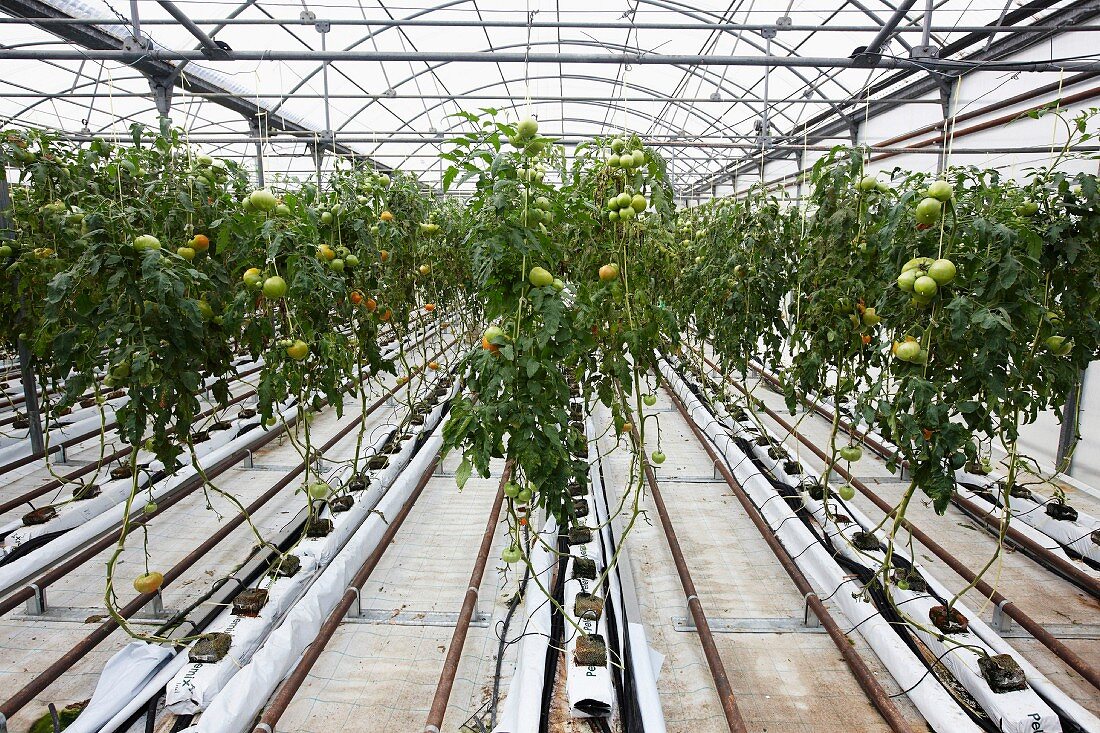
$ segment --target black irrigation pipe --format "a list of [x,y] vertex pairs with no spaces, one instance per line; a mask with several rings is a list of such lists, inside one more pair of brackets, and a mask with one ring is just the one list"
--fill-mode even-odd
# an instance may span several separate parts
[[[9,719],[118,628],[117,621],[111,619],[104,622],[0,706],[0,715]],[[274,485],[197,547],[188,555],[164,574],[163,587],[177,579],[265,504],[306,470],[306,461],[302,461]],[[230,454],[206,471],[207,478],[214,478],[238,463],[251,451],[272,441],[284,433],[288,427],[296,421],[295,417],[263,436],[258,443]],[[119,528],[77,556],[46,574],[52,576],[46,584],[54,581],[115,542],[123,531]],[[322,455],[358,427],[366,416],[383,405],[390,397],[411,383],[407,382],[390,389],[356,419],[340,430],[316,451],[316,455]],[[187,482],[193,484],[190,491],[174,494],[171,499],[160,503],[155,513],[138,517],[131,523],[140,526],[205,483],[200,475]],[[130,618],[150,602],[157,593],[140,594],[118,612],[122,618]],[[35,592],[33,587],[29,586],[21,592],[10,597],[0,605],[0,614],[6,613]],[[457,338],[441,350],[436,356],[444,353],[457,342]],[[44,576],[35,585],[41,589]],[[414,373],[422,371],[427,367],[419,366]]]

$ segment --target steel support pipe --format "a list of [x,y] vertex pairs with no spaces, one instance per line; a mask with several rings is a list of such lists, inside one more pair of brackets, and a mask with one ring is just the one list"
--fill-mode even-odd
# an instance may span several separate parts
[[121,63],[136,63],[142,61],[282,61],[347,62],[573,64],[720,66],[774,67],[823,69],[868,68],[947,72],[997,71],[1002,72],[1077,72],[1100,71],[1100,62],[1088,60],[1044,61],[993,61],[987,62],[944,59],[911,59],[879,56],[870,64],[860,64],[852,58],[828,57],[711,55],[667,55],[648,53],[536,53],[479,51],[459,52],[335,51],[259,50],[227,51],[223,59],[211,59],[203,50],[173,50],[156,47],[142,51],[115,49],[92,49],[84,50],[29,48],[0,49],[0,60],[95,61],[113,61]]
[[[846,24],[832,25],[793,24],[780,27],[773,23],[637,22],[542,21],[426,18],[383,18],[367,19],[345,18],[255,18],[203,18],[190,21],[199,26],[278,26],[283,27],[327,25],[375,28],[448,27],[544,29],[653,30],[716,32],[762,32],[774,30],[785,33],[807,32],[878,33],[883,26]],[[1060,31],[1098,31],[1100,26],[1092,25],[1073,26],[1059,25],[1038,25],[1009,26],[982,25],[930,26],[931,33],[982,33],[994,35]],[[16,18],[0,17],[0,25],[17,24],[30,24],[44,27],[74,25],[119,25],[119,18],[22,17]],[[176,26],[176,21],[165,18],[148,19],[142,18],[141,26]],[[893,33],[924,34],[924,27],[908,26],[894,29]]]
[[887,692],[881,687],[868,667],[818,596],[809,582],[782,545],[734,476],[724,460],[717,452],[706,435],[692,420],[678,396],[665,385],[666,392],[689,427],[740,502],[746,514],[751,520],[814,614],[826,631],[856,678],[861,687],[894,733],[912,733],[912,728],[902,715]]
[[291,672],[278,688],[266,706],[254,730],[260,733],[270,733],[275,730],[279,720],[308,676],[326,646],[360,595],[360,591],[388,548],[435,471],[438,461],[438,457],[426,467],[413,491],[396,516],[392,518],[374,550],[365,559],[337,604],[321,626],[317,634]]
[[187,16],[187,14],[170,0],[158,0],[159,4],[181,25],[197,39],[202,47],[202,51],[210,58],[226,58],[226,50],[217,44],[212,38]]
[[499,520],[504,500],[503,488],[511,477],[514,465],[510,459],[505,466],[499,482],[497,491],[460,612],[457,624],[452,636],[437,687],[429,711],[424,729],[425,733],[440,733],[454,682],[457,676],[463,648],[476,607],[481,585]]
[[[748,729],[737,705],[735,696],[691,575],[665,504],[653,469],[643,454],[642,463],[645,477],[666,538],[687,603],[715,686],[730,733],[747,733]],[[631,431],[635,445],[641,445],[641,439],[635,426]]]
[[[1100,671],[1055,637],[1012,602],[985,581],[909,520],[902,518],[901,526],[928,550],[994,604],[1070,667],[1096,688],[1100,690]],[[896,509],[843,467],[838,464],[832,464],[830,469],[847,481],[872,503],[889,517],[894,517]],[[828,455],[781,416],[763,403],[759,403],[762,410],[777,424],[791,436],[799,441],[827,466],[830,466]],[[745,387],[735,380],[728,378],[724,379],[748,397]],[[722,373],[714,363],[704,357],[705,362],[713,369]]]

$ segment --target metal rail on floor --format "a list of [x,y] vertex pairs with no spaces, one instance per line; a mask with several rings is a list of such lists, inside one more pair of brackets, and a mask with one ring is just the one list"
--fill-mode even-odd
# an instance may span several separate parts
[[722,458],[711,444],[707,437],[687,413],[681,400],[666,385],[665,390],[683,418],[743,507],[745,511],[779,562],[804,598],[809,609],[821,623],[870,700],[894,733],[912,733],[913,729],[899,711],[891,698],[881,686],[811,586],[753,504]]

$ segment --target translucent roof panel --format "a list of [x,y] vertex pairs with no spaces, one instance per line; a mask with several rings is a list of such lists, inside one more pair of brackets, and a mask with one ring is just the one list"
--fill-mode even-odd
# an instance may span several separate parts
[[[177,74],[188,89],[175,89],[170,116],[204,149],[248,161],[255,154],[245,111],[294,129],[294,134],[260,126],[265,170],[307,177],[316,169],[308,142],[325,142],[327,130],[341,152],[370,157],[379,165],[407,169],[433,185],[442,171],[437,156],[449,135],[464,129],[454,112],[492,106],[513,117],[533,113],[546,131],[570,142],[619,130],[637,131],[677,161],[677,174],[697,180],[760,148],[762,131],[779,140],[840,101],[865,98],[871,85],[897,71],[855,68],[687,63],[624,63],[623,55],[707,57],[846,57],[871,42],[896,8],[883,0],[526,0],[401,0],[392,4],[375,0],[240,0],[177,0],[173,6],[221,45],[235,52],[251,52],[251,60],[164,60],[159,67]],[[131,121],[155,123],[158,113],[144,66],[94,58],[49,59],[52,52],[76,48],[93,33],[103,47],[133,47],[132,4],[137,6],[140,35],[160,51],[198,50],[201,42],[157,0],[0,0],[0,10],[12,16],[54,15],[103,21],[95,26],[0,24],[3,49],[33,49],[40,57],[26,60],[0,59],[0,124],[56,128],[71,133],[126,135]],[[996,22],[1021,4],[1002,0],[936,0],[929,43],[940,48],[967,35],[968,29]],[[925,3],[914,3],[880,52],[889,57],[908,58],[921,43]],[[382,55],[385,59],[259,59],[255,52],[310,53],[324,50]],[[417,59],[417,54],[479,54],[478,60]],[[1034,22],[1074,3],[1057,2],[1023,22]],[[568,54],[572,59],[542,60],[545,54]],[[334,165],[326,155],[321,167]]]

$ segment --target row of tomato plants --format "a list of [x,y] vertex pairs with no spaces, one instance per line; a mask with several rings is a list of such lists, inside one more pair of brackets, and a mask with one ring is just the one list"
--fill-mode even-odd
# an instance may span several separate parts
[[[813,166],[801,206],[762,190],[677,213],[662,157],[633,135],[594,139],[569,157],[529,119],[514,124],[487,110],[464,116],[471,130],[445,154],[444,190],[470,182],[469,197],[434,197],[410,177],[357,169],[338,170],[323,186],[286,182],[272,190],[253,190],[242,167],[194,153],[178,130],[134,128],[133,145],[73,145],[41,133],[11,132],[0,138],[0,157],[21,172],[13,189],[15,241],[3,255],[3,306],[16,316],[0,324],[0,337],[10,348],[19,337],[33,345],[45,383],[58,385],[50,409],[62,409],[96,386],[97,368],[131,397],[118,416],[124,437],[171,463],[198,410],[201,379],[221,376],[213,394],[225,400],[233,355],[243,351],[265,359],[259,390],[263,414],[292,394],[318,402],[380,368],[377,332],[387,322],[401,332],[416,314],[440,305],[481,343],[454,367],[467,375],[468,392],[456,402],[444,433],[446,449],[463,452],[458,482],[488,472],[491,458],[511,458],[515,471],[507,490],[514,506],[542,506],[566,524],[573,513],[568,483],[584,480],[583,429],[567,409],[570,387],[611,409],[613,430],[634,446],[631,482],[622,502],[639,516],[643,461],[663,459],[650,406],[654,351],[677,346],[681,328],[697,328],[729,365],[747,373],[752,358],[781,375],[790,407],[809,392],[829,397],[894,442],[914,473],[911,494],[922,489],[942,512],[952,491],[954,468],[979,466],[995,440],[1009,452],[1011,475],[1028,465],[1016,448],[1020,428],[1043,410],[1059,408],[1098,349],[1099,197],[1095,176],[1065,176],[1052,165],[1021,185],[990,170],[954,168],[941,178],[898,170],[870,177],[861,151],[838,149]],[[834,423],[833,458],[858,459],[857,446],[843,444]],[[512,512],[516,558],[524,515]],[[1087,117],[1076,121],[1077,141],[1089,135]]]

